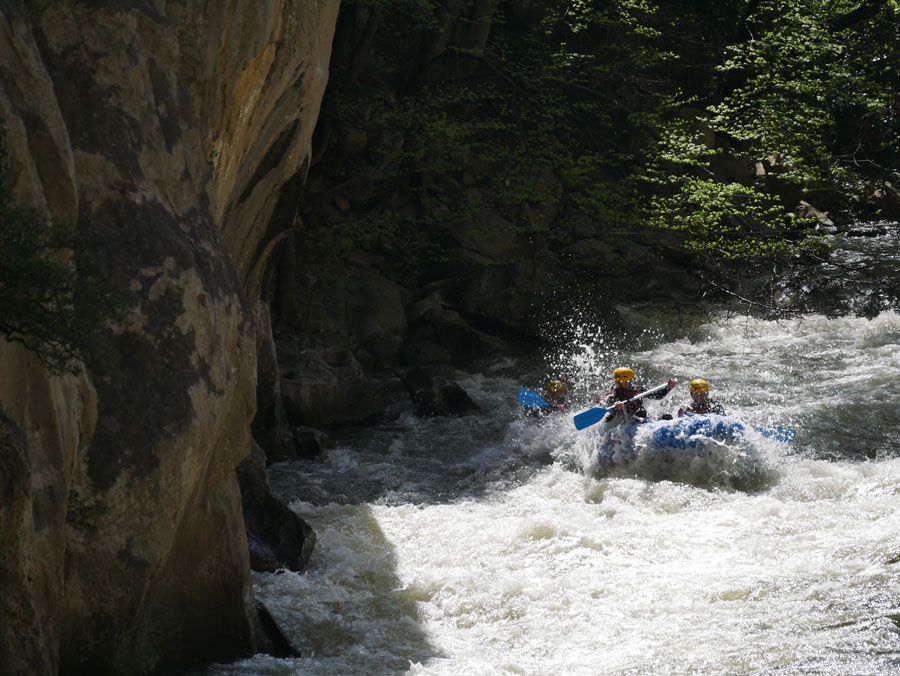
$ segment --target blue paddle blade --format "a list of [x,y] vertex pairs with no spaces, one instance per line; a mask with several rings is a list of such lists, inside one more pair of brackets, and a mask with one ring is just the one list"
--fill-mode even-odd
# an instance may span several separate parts
[[538,393],[523,387],[522,387],[519,392],[517,401],[520,405],[533,408],[537,408],[544,407],[549,405]]
[[791,443],[794,439],[796,435],[796,430],[789,428],[774,426],[768,427],[756,427],[755,429],[761,434],[766,437],[771,438],[784,443]]
[[576,429],[580,430],[592,425],[601,421],[611,409],[596,407],[575,415],[573,419]]

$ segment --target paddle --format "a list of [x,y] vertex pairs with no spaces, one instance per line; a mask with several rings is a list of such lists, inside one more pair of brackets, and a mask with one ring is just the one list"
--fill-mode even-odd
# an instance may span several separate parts
[[520,405],[532,408],[537,408],[550,406],[538,393],[523,387],[521,387],[517,400]]
[[[615,410],[612,408],[608,408],[596,407],[575,415],[573,419],[576,429],[580,430],[592,425],[602,420],[610,410]],[[625,401],[626,404],[657,392],[668,387],[667,383],[645,391]]]

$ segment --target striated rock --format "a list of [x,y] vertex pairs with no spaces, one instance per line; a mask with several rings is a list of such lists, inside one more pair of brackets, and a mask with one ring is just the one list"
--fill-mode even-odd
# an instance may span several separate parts
[[227,661],[271,646],[253,596],[237,468],[251,449],[250,426],[256,411],[258,340],[253,308],[263,297],[282,243],[289,239],[309,157],[309,142],[325,82],[338,0],[302,6],[280,0],[228,0],[212,9],[206,2],[121,2],[102,4],[62,0],[52,3],[3,3],[0,7],[0,115],[6,128],[11,187],[18,202],[43,210],[58,224],[92,232],[111,287],[133,294],[127,320],[98,334],[97,350],[77,376],[51,377],[33,355],[18,345],[0,344],[0,478],[2,509],[0,671],[27,674],[148,674],[202,661]]
[[281,372],[281,392],[288,421],[293,425],[316,427],[325,427],[360,424],[374,419],[383,413],[383,404],[379,396],[373,389],[361,365],[348,350],[338,347],[322,347],[305,342],[292,335],[280,335],[277,339]]
[[411,296],[410,292],[369,269],[337,263],[325,264],[305,264],[298,273],[292,293],[303,301],[286,324],[292,331],[307,333],[328,344],[345,346],[357,355],[364,350],[371,356],[372,366],[382,368],[395,365],[407,333],[407,321],[405,307]]
[[256,386],[257,406],[256,414],[252,426],[254,440],[261,445],[267,455],[294,455],[294,444],[281,397],[280,376],[276,347],[273,337],[269,307],[260,302],[256,306],[257,366],[257,382]]
[[338,0],[327,0],[312,5],[272,0],[229,0],[226,11],[212,11],[205,2],[169,3],[172,19],[181,35],[179,66],[184,74],[184,85],[201,105],[196,108],[205,156],[213,169],[211,191],[213,212],[248,297],[254,299],[262,295],[272,261],[291,233],[310,161],[310,145],[328,75],[330,51],[339,5]]
[[39,566],[32,543],[35,538],[33,519],[30,513],[31,476],[27,454],[27,442],[24,434],[14,422],[0,412],[0,590],[0,613],[4,619],[4,630],[0,635],[0,673],[28,675],[54,673],[58,660],[58,651],[46,651],[48,632],[43,623],[48,619],[34,598],[40,593]]

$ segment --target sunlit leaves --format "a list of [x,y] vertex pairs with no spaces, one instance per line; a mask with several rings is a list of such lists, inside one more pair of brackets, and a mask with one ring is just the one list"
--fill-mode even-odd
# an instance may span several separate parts
[[[835,0],[759,0],[747,18],[744,38],[726,48],[718,72],[724,86],[720,101],[706,105],[693,120],[675,115],[663,126],[642,181],[651,191],[647,220],[658,227],[682,233],[686,250],[729,258],[766,256],[803,243],[796,235],[804,224],[793,220],[791,207],[779,200],[779,188],[792,183],[800,195],[814,193],[846,203],[861,183],[876,175],[895,182],[898,177],[898,73],[882,65],[900,63],[900,29],[892,13],[876,3]],[[733,154],[724,171],[716,155],[725,152]],[[742,156],[748,169],[741,179],[735,176]],[[753,176],[748,168],[755,165],[764,168],[765,174]]]
[[751,38],[729,48],[720,72],[744,78],[744,82],[727,94],[721,103],[710,107],[713,127],[745,143],[753,159],[774,158],[779,177],[810,188],[841,187],[850,163],[840,161],[846,150],[865,152],[865,138],[854,138],[842,124],[859,123],[892,140],[897,136],[884,128],[885,119],[892,117],[892,100],[896,95],[896,75],[875,72],[880,61],[888,60],[895,64],[900,56],[896,42],[900,32],[882,19],[879,30],[866,23],[838,28],[845,17],[860,6],[860,2],[825,2],[821,0],[762,0],[748,21]]
[[675,192],[665,197],[654,196],[650,219],[651,225],[684,233],[684,246],[687,250],[702,253],[712,253],[729,258],[754,258],[785,250],[789,244],[782,238],[768,237],[773,230],[777,231],[790,225],[790,219],[776,199],[754,188],[737,183],[723,183],[715,180],[692,177],[686,177],[676,182]]

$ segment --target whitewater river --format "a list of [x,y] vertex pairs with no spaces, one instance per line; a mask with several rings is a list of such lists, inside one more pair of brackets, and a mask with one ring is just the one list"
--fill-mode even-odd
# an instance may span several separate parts
[[[837,675],[900,674],[900,314],[885,313],[873,319],[811,317],[777,322],[738,317],[676,322],[630,316],[632,349],[607,348],[602,336],[574,329],[570,350],[529,362],[510,358],[459,378],[483,413],[461,419],[416,419],[398,402],[396,422],[335,437],[335,447],[316,460],[281,462],[270,469],[273,489],[316,530],[319,539],[308,573],[254,574],[256,591],[304,657],[281,660],[263,656],[202,671],[208,675],[350,675],[408,674],[419,676],[738,674],[824,674]],[[729,414],[752,425],[780,425],[798,431],[792,445],[756,437],[752,443],[766,471],[749,483],[736,472],[698,469],[672,476],[605,470],[595,464],[600,425],[576,432],[571,418],[609,386],[613,367],[631,365],[647,387],[675,378],[679,385],[667,398],[648,406],[652,414],[672,412],[688,401],[688,380],[703,376]],[[523,417],[515,399],[521,386],[541,390],[547,376],[564,376],[572,382],[570,413],[539,421]]]

